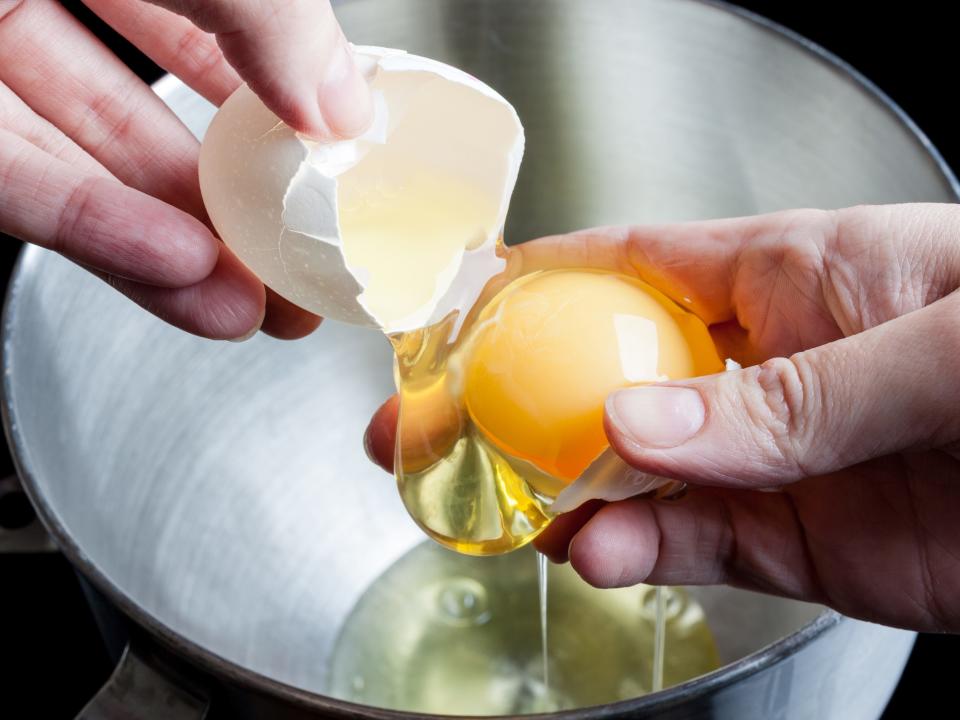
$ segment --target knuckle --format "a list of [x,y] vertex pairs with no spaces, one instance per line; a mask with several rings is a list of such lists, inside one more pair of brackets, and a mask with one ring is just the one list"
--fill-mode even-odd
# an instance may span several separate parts
[[192,26],[181,35],[177,41],[176,46],[176,53],[178,56],[187,55],[194,58],[198,53],[203,54],[207,40],[210,36],[198,27]]
[[88,211],[94,198],[94,186],[98,180],[93,177],[86,177],[77,183],[70,192],[57,218],[54,233],[50,243],[50,249],[67,254],[73,254],[77,251],[81,251],[96,239],[91,236],[91,225]]
[[[134,84],[123,83],[105,92],[92,95],[85,102],[86,111],[79,118],[76,124],[68,134],[75,138],[94,157],[113,153],[113,147],[126,147],[132,134],[136,132],[137,123],[143,112],[143,101],[137,99],[137,89]],[[142,174],[143,170],[139,162],[129,159],[125,170],[135,176]]]
[[235,18],[239,11],[237,6],[242,6],[248,3],[222,2],[224,1],[198,2],[194,0],[153,0],[153,2],[175,13],[188,18],[194,24],[203,30],[211,32],[221,32],[232,28]]
[[177,56],[185,59],[194,68],[195,74],[199,77],[206,77],[220,67],[224,61],[222,53],[211,35],[194,26],[182,35],[177,44]]
[[785,432],[790,432],[802,423],[802,400],[803,390],[799,375],[798,369],[789,358],[777,357],[766,361],[760,365],[756,377],[756,383],[762,391],[761,396],[771,425],[781,428]]
[[777,215],[782,219],[781,227],[785,233],[801,232],[807,236],[812,228],[822,228],[831,224],[835,211],[812,208],[798,208],[780,211]]
[[747,372],[747,382],[741,386],[742,400],[752,426],[759,432],[755,437],[762,455],[768,462],[782,469],[804,475],[809,474],[803,469],[802,450],[807,444],[807,439],[811,430],[815,401],[811,393],[812,373],[807,372],[800,355],[789,358],[783,357],[772,358]]
[[783,212],[784,219],[778,237],[778,245],[786,264],[808,272],[820,273],[823,267],[825,255],[830,244],[837,231],[837,219],[833,211],[804,209]]
[[195,25],[205,31],[222,35],[228,35],[236,33],[256,33],[264,30],[279,17],[284,15],[290,5],[296,4],[296,0],[276,0],[272,2],[262,2],[246,0],[240,2],[180,2],[184,7],[183,14],[189,17]]
[[26,0],[0,0],[0,22],[10,19],[15,16],[16,11],[27,6]]
[[135,109],[126,107],[124,103],[114,102],[110,100],[109,105],[114,112],[104,112],[102,117],[106,125],[105,134],[101,149],[115,143],[123,143],[129,135],[136,114]]
[[[4,142],[4,146],[0,150],[0,190],[3,195],[12,194],[11,190],[19,185],[24,171],[30,160],[30,146],[25,143],[10,143]],[[7,140],[1,133],[0,142]]]

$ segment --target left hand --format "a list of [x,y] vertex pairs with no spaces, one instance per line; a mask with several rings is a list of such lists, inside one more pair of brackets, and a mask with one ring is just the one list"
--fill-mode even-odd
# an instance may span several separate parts
[[[247,337],[259,328],[277,337],[296,338],[311,332],[321,320],[272,293],[213,235],[202,203],[197,174],[198,142],[162,101],[56,0],[0,0],[0,232],[55,250],[88,269],[159,317],[192,333],[221,340]],[[368,87],[354,64],[351,51],[326,0],[157,0],[152,4],[138,0],[85,0],[86,5],[151,58],[216,105],[245,80],[271,110],[295,129],[321,139],[348,137],[362,132],[373,113]]]

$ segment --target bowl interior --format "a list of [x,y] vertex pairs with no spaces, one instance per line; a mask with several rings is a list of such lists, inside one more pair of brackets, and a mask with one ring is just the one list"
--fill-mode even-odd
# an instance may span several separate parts
[[[242,344],[200,340],[165,326],[77,267],[53,254],[28,249],[6,315],[6,390],[12,433],[32,490],[91,562],[127,597],[174,631],[244,668],[319,694],[328,686],[328,662],[341,625],[368,585],[424,538],[402,509],[392,479],[368,463],[360,442],[369,415],[393,389],[388,343],[376,333],[328,322],[309,339],[288,344],[261,336]],[[953,200],[951,181],[920,139],[896,112],[842,69],[775,31],[716,6],[685,0],[608,0],[602,4],[563,0],[355,0],[336,9],[346,32],[357,43],[400,47],[463,67],[498,89],[516,106],[527,130],[528,147],[506,231],[512,241],[600,224],[683,220],[754,213],[799,206],[838,207],[861,203]],[[737,659],[802,627],[819,608],[724,588],[699,589],[725,663]],[[214,109],[171,77],[157,85],[161,97],[200,136]]]

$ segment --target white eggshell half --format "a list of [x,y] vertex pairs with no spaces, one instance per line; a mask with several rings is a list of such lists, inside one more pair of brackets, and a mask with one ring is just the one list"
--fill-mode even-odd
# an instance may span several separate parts
[[[374,95],[375,119],[371,128],[357,140],[323,144],[299,135],[278,120],[245,85],[239,88],[217,112],[203,141],[200,156],[200,184],[205,206],[220,237],[266,284],[288,300],[325,317],[393,332],[417,328],[437,321],[454,309],[469,307],[488,278],[500,270],[502,262],[495,252],[523,154],[523,129],[511,104],[482,82],[450,66],[396,50],[358,46],[355,53]],[[413,208],[420,224],[450,208],[414,193],[423,191],[411,179],[426,173],[443,181],[465,183],[487,200],[465,214],[463,238],[444,248],[421,247],[417,256],[405,245],[403,227],[392,226],[377,236],[373,254],[376,267],[365,267],[341,226],[343,183],[378,185]],[[397,293],[396,303],[385,300],[385,289]],[[397,276],[384,281],[385,267]]]

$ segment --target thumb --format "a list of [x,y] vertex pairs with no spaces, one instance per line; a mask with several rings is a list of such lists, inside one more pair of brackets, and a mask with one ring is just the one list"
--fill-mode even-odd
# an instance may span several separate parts
[[201,29],[214,34],[224,56],[271,111],[293,128],[321,140],[352,137],[362,132],[372,119],[372,102],[366,81],[355,63],[352,51],[339,26],[328,0],[149,0],[155,4],[185,16]]
[[629,388],[610,395],[606,408],[606,427],[612,446],[631,465],[646,472],[701,484],[733,486],[767,487],[838,470],[875,457],[906,450],[946,446],[960,438],[960,373],[957,368],[960,346],[960,294],[955,293],[931,305],[860,333],[786,358],[773,358],[758,366],[683,382]]

